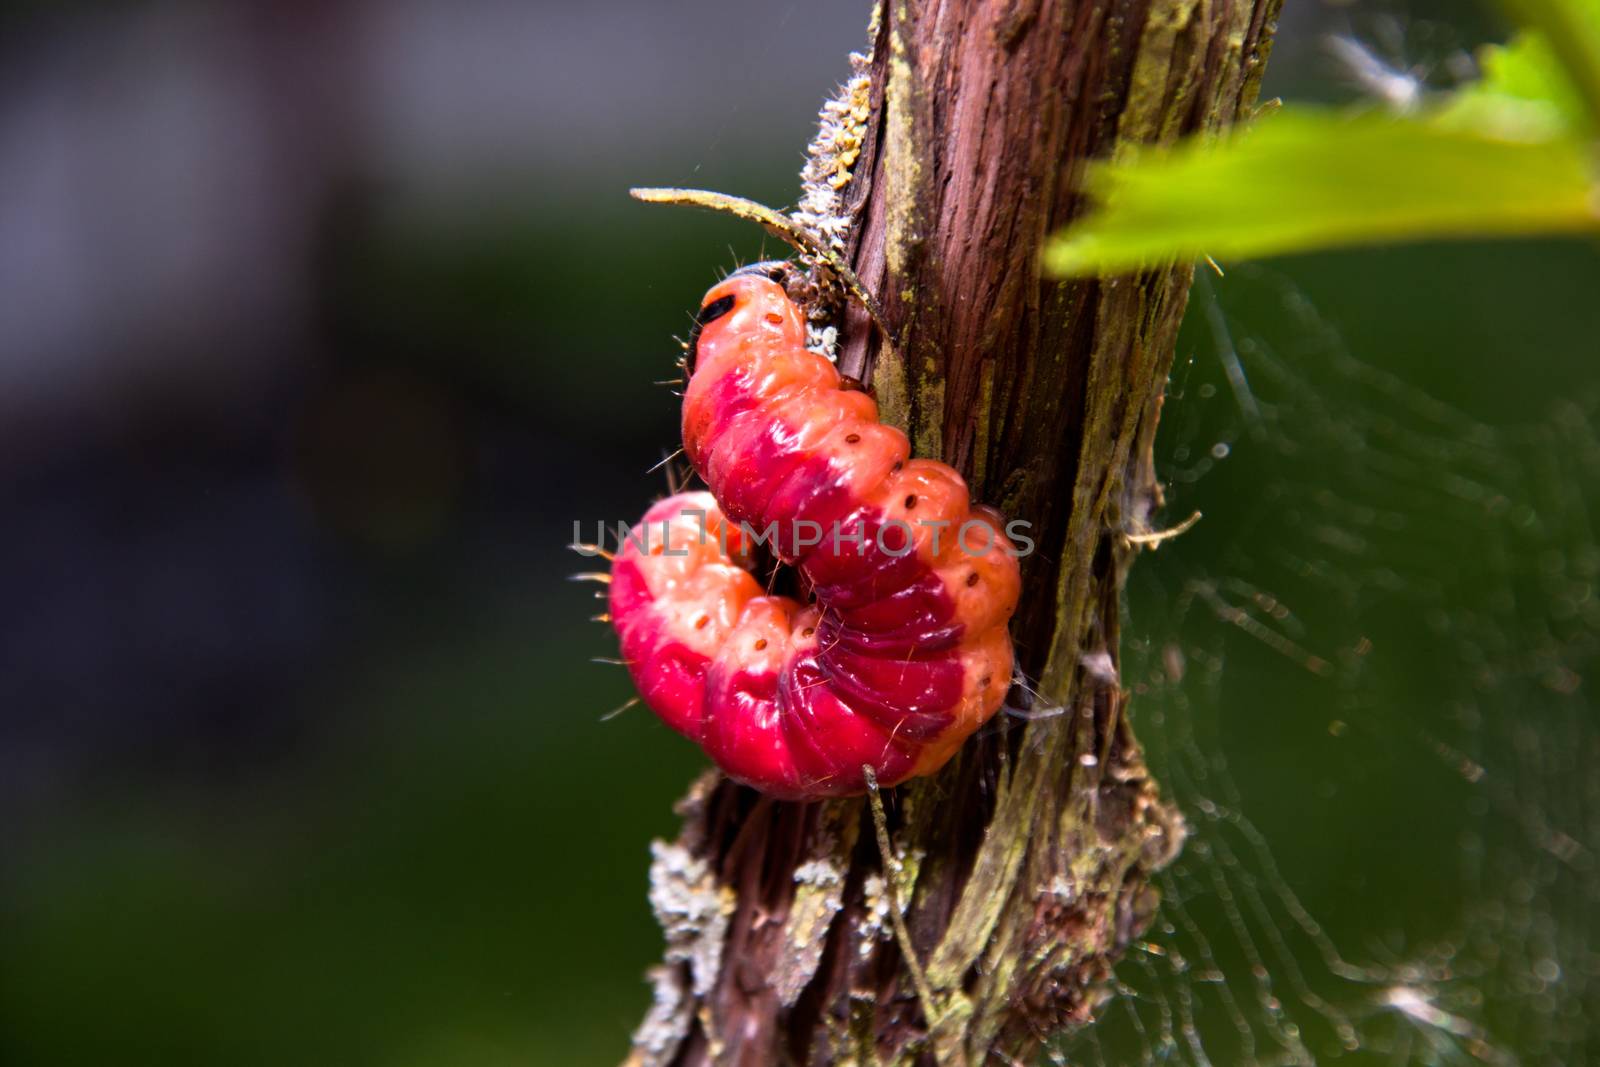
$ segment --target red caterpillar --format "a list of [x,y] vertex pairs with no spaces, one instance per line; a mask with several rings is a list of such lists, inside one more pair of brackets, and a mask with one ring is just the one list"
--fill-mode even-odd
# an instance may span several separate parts
[[[1007,625],[1019,597],[1019,564],[995,512],[971,505],[964,480],[943,462],[910,458],[906,435],[879,422],[876,402],[864,392],[844,389],[831,362],[807,350],[804,319],[779,282],[782,266],[760,265],[735,274],[706,293],[691,342],[682,420],[685,451],[711,491],[678,494],[653,506],[613,560],[609,610],[628,667],[645,701],[668,725],[699,743],[728,775],[776,797],[806,799],[861,793],[866,764],[884,786],[935,771],[999,708],[1011,681],[1013,653]],[[764,594],[751,569],[751,538],[771,535],[771,552],[798,571],[814,602]]]

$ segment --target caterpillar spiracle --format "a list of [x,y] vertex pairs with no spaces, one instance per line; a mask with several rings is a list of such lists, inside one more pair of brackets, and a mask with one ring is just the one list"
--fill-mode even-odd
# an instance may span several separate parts
[[[1019,565],[997,512],[972,504],[963,479],[944,462],[911,458],[907,435],[879,421],[877,404],[867,393],[847,388],[829,360],[807,349],[805,317],[781,284],[783,265],[759,264],[728,277],[705,295],[689,346],[682,418],[684,450],[711,491],[679,493],[655,504],[612,560],[609,614],[640,695],[666,724],[698,743],[729,776],[776,797],[805,800],[864,792],[866,765],[885,786],[937,770],[1001,706],[1012,678],[1013,648],[1007,625],[1020,595]],[[766,593],[756,575],[756,541],[765,536],[776,560],[795,568],[808,601]]]

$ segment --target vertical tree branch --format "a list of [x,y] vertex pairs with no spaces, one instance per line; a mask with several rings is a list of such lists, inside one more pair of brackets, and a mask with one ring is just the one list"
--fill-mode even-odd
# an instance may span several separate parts
[[[1028,522],[1037,549],[1024,561],[1024,598],[1013,624],[1021,666],[1057,714],[1019,722],[1001,715],[940,773],[885,794],[892,858],[885,861],[863,800],[784,805],[707,774],[680,805],[685,825],[677,845],[657,847],[651,899],[669,934],[653,1009],[636,1036],[631,1062],[642,1064],[982,1064],[997,1056],[1025,1060],[1048,1035],[1090,1021],[1112,964],[1157,907],[1148,878],[1181,848],[1182,819],[1160,799],[1129,726],[1118,674],[1121,584],[1160,499],[1150,455],[1176,333],[1193,273],[1186,265],[1094,282],[1043,280],[1037,264],[1044,238],[1083,210],[1075,179],[1082,163],[1134,142],[1162,142],[1229,123],[1254,101],[1279,0],[891,0],[875,18],[869,105],[843,192],[843,209],[856,220],[842,251],[883,307],[895,344],[882,349],[859,308],[848,315],[840,368],[874,385],[887,421],[906,427],[918,454],[942,457],[966,473],[976,497]],[[888,908],[898,900],[928,982],[921,998],[897,942]]]

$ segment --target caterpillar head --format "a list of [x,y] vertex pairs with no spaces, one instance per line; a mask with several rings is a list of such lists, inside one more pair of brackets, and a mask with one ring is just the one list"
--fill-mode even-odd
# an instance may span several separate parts
[[779,312],[778,305],[785,305],[792,313],[794,306],[788,290],[800,282],[800,272],[790,263],[780,260],[753,263],[738,269],[707,292],[696,315],[686,346],[686,370],[692,377],[699,362],[699,349],[703,335],[708,328],[720,323],[722,329],[739,329],[737,324],[753,321],[748,314],[733,318],[754,308],[757,315]]

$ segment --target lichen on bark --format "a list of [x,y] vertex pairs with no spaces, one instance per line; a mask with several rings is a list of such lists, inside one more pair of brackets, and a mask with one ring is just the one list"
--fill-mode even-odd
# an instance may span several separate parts
[[[1150,452],[1192,270],[1172,265],[1125,277],[1067,282],[1041,278],[1037,258],[1045,237],[1083,210],[1075,179],[1083,163],[1134,142],[1161,142],[1228,124],[1253,104],[1279,0],[972,0],[934,5],[892,0],[873,17],[872,50],[825,113],[806,175],[830,182],[803,199],[802,222],[840,254],[878,300],[892,343],[886,345],[861,308],[847,309],[838,356],[843,372],[874,385],[886,420],[905,427],[920,454],[939,456],[964,471],[977,497],[1028,523],[1037,548],[1024,562],[1025,595],[1013,625],[1022,671],[1036,682],[1036,718],[999,717],[938,774],[886,793],[890,861],[886,865],[865,803],[781,804],[708,774],[680,805],[684,830],[653,867],[652,900],[668,902],[669,953],[655,977],[655,1006],[635,1037],[631,1064],[983,1064],[995,1057],[1025,1060],[1052,1034],[1091,1022],[1113,964],[1158,906],[1148,879],[1182,847],[1182,817],[1162,800],[1134,738],[1117,672],[1122,581],[1161,504]],[[909,966],[893,929],[897,902],[917,960]]]

